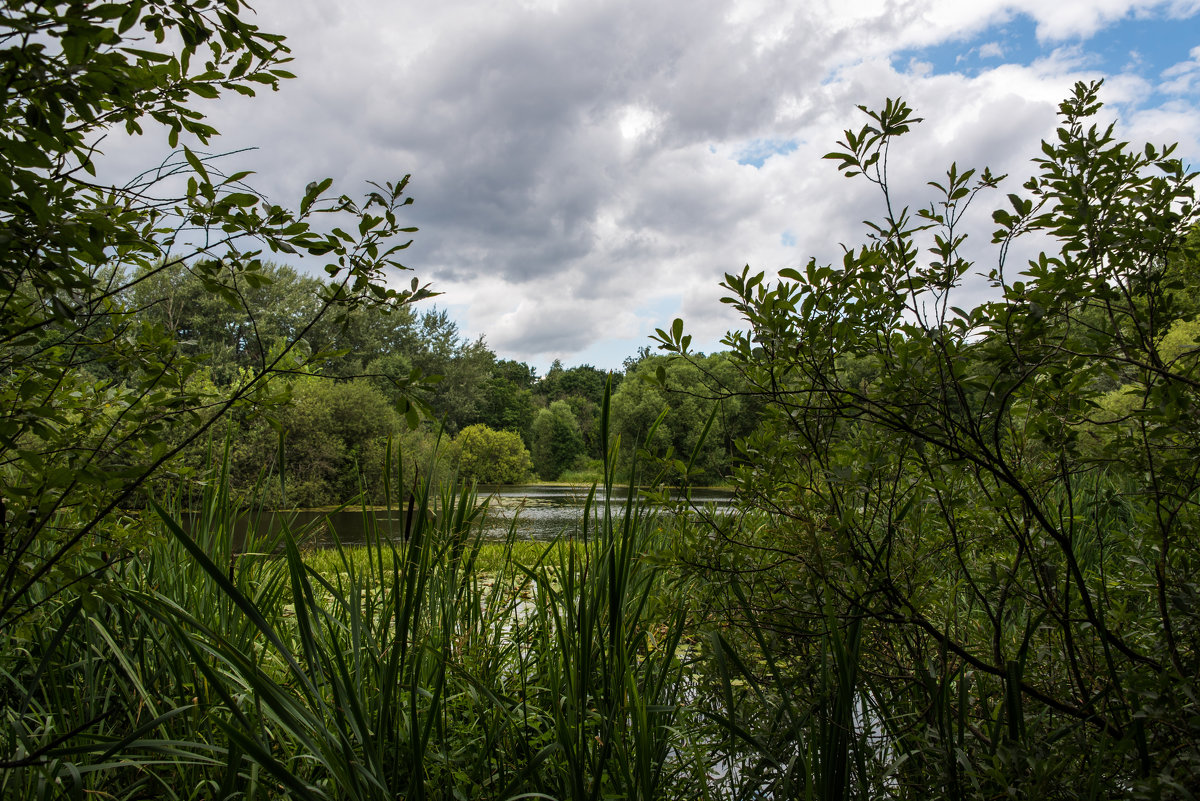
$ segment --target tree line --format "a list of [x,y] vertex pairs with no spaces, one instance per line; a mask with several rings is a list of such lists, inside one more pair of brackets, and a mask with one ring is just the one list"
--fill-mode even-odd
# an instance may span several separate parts
[[[639,353],[618,376],[556,365],[544,377],[461,336],[444,314],[412,309],[433,293],[418,281],[395,288],[408,238],[408,178],[379,182],[354,198],[315,180],[289,209],[259,195],[200,148],[215,136],[194,101],[273,87],[289,76],[284,39],[255,27],[239,1],[133,0],[127,3],[11,2],[0,19],[0,692],[0,794],[6,796],[395,798],[399,797],[1192,798],[1200,781],[1200,222],[1195,178],[1168,145],[1131,146],[1098,121],[1100,85],[1079,84],[1060,107],[1061,127],[1035,157],[1033,177],[997,196],[1004,176],[952,165],[916,211],[897,206],[887,158],[919,118],[899,99],[872,110],[830,156],[846,174],[877,186],[883,212],[835,266],[813,262],[770,279],[748,269],[725,276],[726,300],[743,318],[719,355],[694,354],[682,320],[656,334],[669,357]],[[624,510],[607,505],[586,530],[521,562],[513,541],[482,571],[481,505],[438,489],[439,470],[481,480],[493,468],[561,477],[601,459],[604,486],[649,454],[682,487],[727,476],[738,492],[734,513],[658,515],[631,492]],[[405,454],[395,475],[414,476],[403,537],[372,537],[364,560],[337,548],[314,567],[291,534],[242,554],[233,545],[243,492],[279,505],[339,502],[387,483],[370,470],[392,449]],[[176,154],[120,187],[95,182],[94,147],[116,125],[135,135],[154,120]],[[971,262],[964,246],[967,214],[993,198],[992,263]],[[970,309],[957,304],[964,281],[982,271],[993,295]],[[1033,235],[1041,252],[1022,265],[1008,261],[1014,243]],[[272,262],[285,258],[317,264],[318,281]],[[185,506],[200,516],[194,537],[179,522]]]
[[[736,460],[735,440],[754,428],[755,411],[736,399],[719,400],[714,389],[736,381],[731,361],[721,353],[692,363],[673,362],[644,350],[611,375],[590,365],[564,367],[557,359],[543,377],[527,363],[499,358],[483,339],[466,339],[443,310],[364,305],[308,326],[300,337],[298,328],[314,317],[320,303],[322,281],[269,261],[256,271],[253,283],[230,276],[231,297],[209,291],[202,275],[184,263],[124,278],[129,287],[117,297],[133,323],[152,327],[198,365],[185,381],[199,394],[226,392],[288,342],[301,351],[301,359],[274,382],[273,394],[228,416],[214,436],[229,438],[230,477],[238,490],[257,488],[260,502],[311,507],[342,503],[360,495],[379,499],[389,444],[414,466],[432,461],[442,479],[456,473],[464,479],[490,484],[540,480],[595,481],[609,444],[601,441],[599,419],[606,391],[612,398],[612,431],[630,445],[644,445],[661,455],[698,453],[688,481],[714,484],[729,475]],[[205,471],[214,454],[225,455],[211,440],[193,444],[176,465],[176,474]],[[287,497],[278,482],[261,481],[263,468],[274,464],[289,477]],[[115,368],[97,365],[87,368],[96,380],[119,382]]]

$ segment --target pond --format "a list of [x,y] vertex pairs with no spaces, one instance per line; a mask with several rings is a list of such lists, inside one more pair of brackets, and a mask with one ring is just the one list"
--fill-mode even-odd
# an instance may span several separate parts
[[[504,539],[515,517],[517,538],[531,540],[548,540],[564,533],[573,533],[578,530],[590,486],[535,485],[507,485],[503,486],[481,486],[479,490],[480,498],[491,496],[485,535],[488,539]],[[732,494],[726,490],[710,489],[697,489],[692,492],[693,502],[706,506],[712,503],[720,509],[728,508],[732,501]],[[628,494],[628,486],[614,487],[614,507],[621,509]],[[602,506],[604,499],[603,487],[597,487],[595,503]]]
[[[578,532],[590,486],[548,485],[504,485],[500,486],[479,486],[479,499],[490,499],[484,529],[484,539],[504,540],[511,526],[515,526],[516,538],[526,540],[549,540],[561,534],[570,535]],[[338,512],[304,510],[266,513],[253,523],[258,531],[275,532],[286,519],[294,532],[319,531],[330,525],[344,544],[364,543],[367,529],[363,511],[356,509]],[[369,511],[380,531],[398,538],[403,530],[406,509]],[[696,489],[692,494],[694,503],[705,507],[714,506],[718,512],[728,509],[733,500],[730,491],[715,489]],[[628,487],[614,487],[614,506],[621,509],[628,492]],[[333,544],[328,532],[323,536],[317,533],[317,544]],[[603,488],[597,488],[595,504],[603,504]],[[244,527],[238,533],[238,541],[244,536]]]

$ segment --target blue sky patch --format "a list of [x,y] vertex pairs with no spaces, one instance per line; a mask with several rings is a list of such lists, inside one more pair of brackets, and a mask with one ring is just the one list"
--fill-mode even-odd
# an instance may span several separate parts
[[761,168],[767,159],[774,155],[786,155],[796,150],[800,143],[795,139],[756,139],[750,141],[738,152],[737,159],[738,164],[754,166],[756,168]]
[[780,240],[781,245],[785,247],[795,247],[797,244],[797,239],[795,235],[792,231],[789,230],[782,233]]
[[1039,42],[1036,36],[1036,22],[1022,13],[1003,23],[993,25],[970,37],[951,40],[931,47],[899,51],[893,55],[893,62],[902,69],[914,60],[931,64],[933,74],[960,73],[972,77],[1003,64],[1027,65],[1061,47],[1079,47],[1088,67],[1107,74],[1131,73],[1157,84],[1163,71],[1176,64],[1189,60],[1189,50],[1200,45],[1200,22],[1195,16],[1185,19],[1176,19],[1161,15],[1142,18],[1126,18],[1101,30],[1088,39],[1070,39]]
[[898,51],[892,58],[901,68],[913,60],[930,64],[934,74],[959,73],[973,77],[981,72],[1006,63],[1029,64],[1040,56],[1047,55],[1059,44],[1055,43],[1044,49],[1036,40],[1036,25],[1033,19],[1025,15],[1019,15],[1005,23],[991,26],[972,37],[953,39],[930,47]]
[[649,303],[638,305],[637,314],[650,320],[660,321],[665,319],[669,322],[674,316],[678,316],[683,299],[682,294],[666,294]]

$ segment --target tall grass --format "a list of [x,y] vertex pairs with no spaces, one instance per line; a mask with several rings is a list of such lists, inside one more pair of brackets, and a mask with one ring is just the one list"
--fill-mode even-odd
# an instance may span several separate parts
[[[138,601],[148,593],[167,599],[251,652],[257,636],[231,601],[175,541],[159,538],[135,551],[114,554],[110,537],[85,550],[77,565],[82,575],[69,592],[56,591],[41,599],[36,586],[30,596],[35,613],[0,630],[0,687],[5,699],[0,762],[0,798],[82,798],[86,792],[117,798],[187,798],[211,796],[211,786],[240,786],[247,797],[253,797],[257,770],[248,767],[242,780],[230,780],[245,767],[224,742],[215,720],[202,712],[211,687],[168,626],[154,624]],[[196,524],[205,551],[227,569],[229,580],[268,614],[284,575],[271,561],[245,554],[235,563],[232,536],[235,525],[234,508],[218,481],[204,499]],[[145,526],[145,521],[127,520],[128,527]]]
[[[755,615],[737,582],[727,588],[747,612],[742,637],[718,620],[703,631],[660,556],[686,521],[665,519],[638,495],[636,473],[622,499],[614,491],[615,446],[599,489],[589,495],[581,525],[552,543],[517,542],[513,528],[502,544],[482,541],[487,507],[469,487],[413,479],[391,453],[386,516],[361,507],[368,538],[361,546],[310,550],[310,532],[285,525],[268,539],[255,534],[263,509],[244,510],[217,479],[187,509],[180,495],[153,504],[143,545],[73,594],[59,593],[23,626],[0,632],[4,709],[0,798],[487,799],[856,798],[888,786],[885,763],[910,748],[900,721],[909,708],[871,684],[861,668],[869,631],[829,613],[800,661],[781,658],[775,636]],[[711,661],[706,671],[686,654],[704,634]],[[942,677],[942,693],[956,693],[962,677]],[[251,532],[238,548],[237,531]]]
[[284,526],[273,542],[249,536],[240,553],[233,546],[243,513],[216,481],[186,524],[179,501],[152,504],[158,532],[120,564],[91,601],[81,597],[52,610],[59,624],[27,636],[18,735],[45,732],[37,758],[2,772],[4,797],[50,797],[65,790],[118,797],[371,799],[561,797],[665,798],[689,795],[680,777],[696,774],[687,755],[671,745],[684,673],[676,652],[685,619],[682,610],[663,617],[655,581],[660,570],[641,558],[661,535],[655,518],[632,490],[622,503],[590,501],[582,529],[553,544],[518,543],[513,534],[481,565],[484,504],[466,487],[409,481],[398,466],[387,491],[393,499],[407,492],[395,530],[382,530],[366,507],[367,543],[353,550],[338,545],[318,557],[305,551],[306,533]]

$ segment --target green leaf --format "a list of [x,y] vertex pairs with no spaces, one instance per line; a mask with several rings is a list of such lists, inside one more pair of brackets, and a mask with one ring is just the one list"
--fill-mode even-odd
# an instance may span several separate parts
[[205,184],[212,184],[208,173],[201,159],[196,156],[186,145],[183,149],[184,156],[188,163]]

